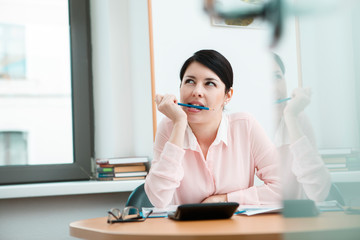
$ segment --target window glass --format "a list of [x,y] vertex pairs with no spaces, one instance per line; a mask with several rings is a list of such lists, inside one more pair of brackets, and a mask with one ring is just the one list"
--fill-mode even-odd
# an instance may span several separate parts
[[7,132],[0,132],[0,165],[23,165],[28,163],[27,137],[29,135],[25,132],[17,131],[9,131]]
[[69,5],[67,0],[0,0],[0,110],[1,114],[0,123],[0,146],[1,150],[0,165],[28,165],[73,163],[73,144],[71,82],[70,42],[69,25]]

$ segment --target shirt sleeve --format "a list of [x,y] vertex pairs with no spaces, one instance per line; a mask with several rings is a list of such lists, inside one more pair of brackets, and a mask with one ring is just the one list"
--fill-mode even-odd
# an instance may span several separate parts
[[250,149],[251,155],[250,157],[254,162],[255,167],[257,171],[256,175],[265,183],[260,186],[252,186],[246,189],[232,192],[227,194],[228,200],[238,202],[241,204],[253,204],[257,205],[268,204],[279,204],[281,200],[281,186],[279,172],[279,160],[276,148],[266,134],[264,130],[256,120],[252,119],[250,123],[249,132]]
[[321,201],[325,200],[329,192],[331,185],[331,178],[330,174],[323,161],[310,141],[306,136],[304,136],[298,140],[290,146],[290,150],[293,156],[292,171],[296,177],[298,182],[302,185],[304,191],[308,198],[315,201]]
[[145,191],[151,203],[156,207],[162,208],[168,206],[171,202],[176,188],[179,187],[184,174],[182,163],[185,154],[185,150],[169,142],[168,139],[172,129],[167,127],[164,121],[160,123],[158,131],[155,138],[153,159],[149,173],[146,178],[145,183]]

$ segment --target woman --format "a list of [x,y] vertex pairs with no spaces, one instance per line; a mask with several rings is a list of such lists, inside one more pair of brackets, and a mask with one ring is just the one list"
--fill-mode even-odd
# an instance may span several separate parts
[[[180,71],[180,103],[207,107],[211,110],[204,110],[179,106],[176,97],[172,95],[157,95],[155,100],[159,111],[166,116],[159,125],[154,146],[154,156],[151,168],[145,183],[145,190],[152,204],[156,207],[189,203],[199,203],[232,201],[241,204],[275,204],[280,200],[280,184],[277,172],[276,149],[258,123],[251,115],[244,113],[239,113],[228,115],[223,113],[224,106],[231,100],[233,93],[233,74],[231,65],[225,57],[213,50],[202,50],[197,52],[185,62]],[[255,171],[258,177],[265,182],[263,186],[253,186]]]
[[314,135],[312,127],[308,119],[304,113],[304,109],[310,104],[311,94],[310,89],[306,88],[296,88],[292,94],[291,99],[288,98],[285,77],[285,67],[282,61],[278,55],[274,53],[275,85],[275,95],[277,104],[275,104],[275,113],[277,130],[275,136],[275,141],[281,161],[282,182],[286,182],[283,189],[283,196],[284,200],[293,199],[310,199],[316,201],[324,201],[328,195],[331,185],[331,176],[319,154],[318,154]]

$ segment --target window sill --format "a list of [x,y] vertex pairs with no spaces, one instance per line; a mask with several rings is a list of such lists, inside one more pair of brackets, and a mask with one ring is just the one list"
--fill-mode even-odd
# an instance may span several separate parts
[[20,198],[37,197],[57,196],[68,195],[91,194],[103,193],[124,192],[129,192],[133,191],[136,187],[145,182],[144,180],[120,181],[97,181],[83,181],[65,182],[47,183],[12,185],[0,186],[0,199]]

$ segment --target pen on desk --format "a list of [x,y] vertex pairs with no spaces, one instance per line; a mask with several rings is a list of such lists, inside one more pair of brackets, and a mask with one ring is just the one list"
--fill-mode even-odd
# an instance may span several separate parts
[[186,107],[194,108],[198,109],[209,110],[209,108],[207,107],[200,106],[192,105],[181,103],[177,103],[178,105]]
[[235,215],[246,212],[246,210],[239,210],[241,211],[237,211],[234,213]]
[[276,100],[275,103],[278,104],[286,101],[291,100],[291,99],[289,96],[288,98],[280,99]]

